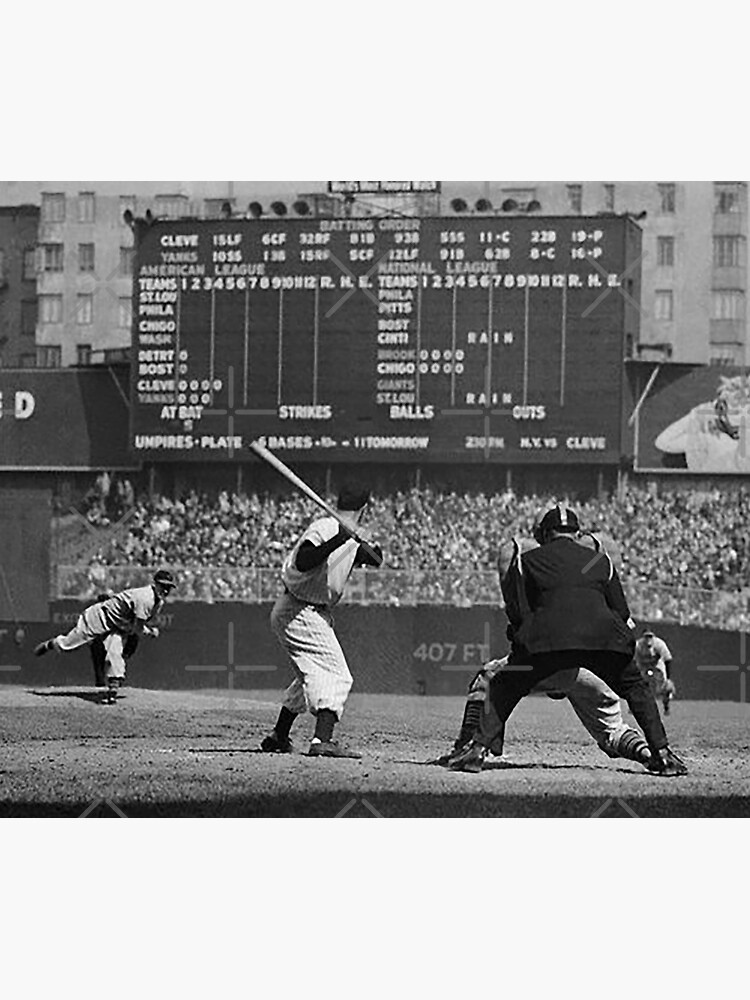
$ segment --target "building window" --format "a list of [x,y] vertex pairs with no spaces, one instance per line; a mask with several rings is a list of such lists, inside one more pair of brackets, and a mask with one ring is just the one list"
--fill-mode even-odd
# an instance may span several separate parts
[[20,355],[20,368],[35,368],[37,365],[37,357],[36,353],[24,353]]
[[22,335],[31,336],[35,335],[38,313],[38,306],[36,300],[33,299],[29,300],[22,300],[21,305],[21,331]]
[[189,206],[188,199],[182,195],[157,195],[155,199],[155,205],[156,215],[160,217],[173,218],[178,218],[189,214],[188,210]]
[[661,214],[674,214],[676,209],[676,183],[658,183],[659,205],[659,210]]
[[615,193],[616,189],[614,184],[604,184],[604,210],[610,212],[615,212]]
[[742,267],[744,260],[744,238],[739,236],[720,236],[714,238],[713,242],[714,256],[713,262],[715,267]]
[[119,300],[119,320],[118,324],[120,328],[129,329],[132,324],[132,299],[129,297],[121,297]]
[[41,216],[42,222],[49,223],[57,223],[65,221],[66,209],[65,193],[42,193]]
[[583,189],[581,184],[571,184],[566,187],[569,206],[571,211],[576,214],[580,214],[582,211],[582,201]]
[[79,366],[85,366],[90,365],[91,361],[92,348],[90,344],[76,344],[76,364]]
[[79,271],[83,273],[92,273],[95,269],[95,243],[78,244]]
[[89,294],[78,294],[76,305],[76,321],[78,325],[90,325],[93,321],[93,295]]
[[119,203],[119,217],[121,225],[127,225],[124,220],[124,216],[127,211],[131,212],[134,217],[136,214],[136,197],[133,195],[120,196]]
[[714,188],[715,214],[729,214],[741,212],[743,207],[743,196],[745,184],[739,182],[715,182]]
[[42,267],[45,272],[62,272],[64,269],[64,244],[45,244],[42,246],[43,262]]
[[78,219],[79,223],[93,223],[95,220],[95,212],[96,206],[95,193],[91,192],[80,192],[78,196]]
[[135,251],[133,247],[124,247],[120,246],[120,261],[119,272],[121,277],[130,277],[133,273],[133,266]]
[[37,367],[46,368],[60,368],[62,360],[62,350],[60,345],[37,345]]
[[670,321],[673,319],[673,290],[657,290],[655,293],[655,320]]
[[713,305],[712,316],[713,320],[745,320],[745,295],[744,291],[736,289],[713,290],[712,301]]
[[41,324],[58,324],[63,322],[63,296],[56,294],[43,294],[38,297],[39,307],[39,320]]
[[23,281],[35,281],[37,276],[37,252],[35,247],[31,247],[24,250],[23,261]]
[[670,236],[659,236],[657,239],[657,265],[660,267],[674,267],[674,238]]
[[725,347],[719,346],[715,346],[711,348],[709,361],[711,365],[729,365],[733,366],[742,363],[737,353],[741,353],[735,347],[729,346]]

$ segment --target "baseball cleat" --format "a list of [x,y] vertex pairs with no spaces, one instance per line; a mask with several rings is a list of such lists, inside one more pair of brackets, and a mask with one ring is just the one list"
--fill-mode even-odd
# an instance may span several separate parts
[[280,739],[274,731],[264,738],[260,745],[260,749],[266,753],[293,753],[293,744],[289,738],[284,739]]
[[52,650],[53,647],[52,640],[47,640],[38,644],[35,648],[33,652],[35,656],[39,657]]
[[339,758],[362,759],[362,754],[355,750],[345,747],[333,741],[321,742],[311,744],[308,755],[312,757],[334,757]]
[[435,765],[443,767],[448,767],[453,759],[464,750],[468,744],[463,744],[455,743],[451,749],[435,759],[426,762],[431,765]]
[[487,749],[482,745],[472,741],[464,748],[453,756],[448,765],[450,771],[461,771],[471,773],[476,773],[481,772],[487,753]]
[[647,766],[649,771],[655,775],[668,777],[685,775],[689,772],[686,765],[668,746],[664,749],[652,752],[652,758]]

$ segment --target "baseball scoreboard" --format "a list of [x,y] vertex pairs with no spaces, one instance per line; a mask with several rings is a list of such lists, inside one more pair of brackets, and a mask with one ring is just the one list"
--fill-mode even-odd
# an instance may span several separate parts
[[254,439],[291,459],[338,461],[618,462],[626,336],[637,336],[640,229],[627,217],[454,216],[450,217],[278,218],[137,222],[133,302],[131,448],[142,459],[242,460]]

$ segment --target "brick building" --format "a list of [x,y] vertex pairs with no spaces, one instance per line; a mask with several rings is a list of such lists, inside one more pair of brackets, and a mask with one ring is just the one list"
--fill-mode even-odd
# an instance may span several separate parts
[[35,338],[37,319],[37,294],[36,249],[40,209],[32,204],[13,207],[0,207],[0,367],[18,367],[35,363]]

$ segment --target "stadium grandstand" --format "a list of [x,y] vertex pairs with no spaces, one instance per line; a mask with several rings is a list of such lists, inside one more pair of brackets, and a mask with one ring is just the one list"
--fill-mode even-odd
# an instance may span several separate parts
[[[552,502],[565,501],[576,508],[584,527],[605,531],[619,542],[622,552],[622,579],[635,615],[681,624],[732,630],[749,628],[750,566],[745,525],[750,511],[750,489],[740,487],[730,493],[713,486],[702,489],[629,484],[624,491],[585,498],[545,494],[516,495],[510,488],[497,492],[456,492],[427,486],[374,495],[367,515],[366,530],[386,548],[386,564],[378,573],[363,569],[354,574],[345,600],[353,603],[397,606],[497,604],[501,598],[494,564],[501,540],[515,534],[529,534],[537,514]],[[192,489],[180,495],[133,496],[132,486],[120,486],[105,497],[92,488],[76,514],[61,511],[54,521],[53,598],[91,599],[102,587],[123,588],[165,564],[179,571],[181,601],[262,603],[274,599],[278,589],[278,571],[287,544],[315,514],[309,503],[298,495],[219,491],[213,495]]]

